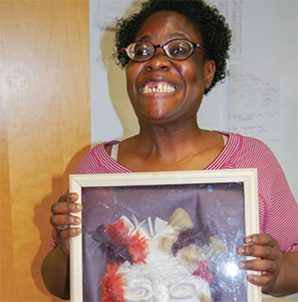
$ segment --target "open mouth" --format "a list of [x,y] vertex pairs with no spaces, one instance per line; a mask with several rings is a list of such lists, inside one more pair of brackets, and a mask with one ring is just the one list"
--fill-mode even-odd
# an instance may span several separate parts
[[176,87],[173,85],[167,82],[149,82],[141,88],[141,92],[144,94],[160,93],[161,94],[168,94],[172,93],[176,91]]

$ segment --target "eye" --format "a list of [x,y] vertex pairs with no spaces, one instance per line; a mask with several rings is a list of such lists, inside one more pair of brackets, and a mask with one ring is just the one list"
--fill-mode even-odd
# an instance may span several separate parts
[[139,46],[135,48],[135,55],[138,56],[147,56],[149,53],[148,47],[145,45],[141,45],[143,46]]
[[137,279],[131,279],[126,281],[128,281],[126,286],[125,287],[125,299],[128,301],[145,301],[143,302],[149,301],[153,296],[153,292],[152,285],[151,281],[146,278],[141,278]]
[[184,54],[188,53],[188,49],[184,46],[186,45],[180,45],[176,46],[176,48],[172,49],[172,53],[176,55],[186,55]]
[[192,50],[192,46],[186,41],[176,40],[178,41],[171,41],[168,45],[168,51],[171,57],[178,58],[183,58],[188,57]]
[[130,55],[133,59],[137,59],[139,58],[144,59],[151,56],[152,51],[152,47],[150,44],[137,42],[132,44],[131,44],[128,49],[129,49]]
[[170,297],[180,299],[185,298],[183,299],[195,297],[197,295],[197,291],[196,286],[191,282],[189,282],[185,281],[187,282],[183,282],[172,284],[170,287]]

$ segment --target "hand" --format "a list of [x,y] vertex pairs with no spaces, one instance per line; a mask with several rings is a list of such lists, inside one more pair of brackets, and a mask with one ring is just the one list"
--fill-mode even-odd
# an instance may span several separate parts
[[52,215],[50,221],[56,232],[60,245],[63,250],[67,255],[69,252],[69,242],[70,238],[74,237],[80,234],[81,230],[78,226],[81,222],[80,218],[76,216],[72,215],[72,213],[79,213],[82,209],[82,205],[74,203],[77,201],[78,197],[77,193],[67,193],[59,198],[57,202],[52,205],[51,209]]
[[260,272],[260,274],[248,274],[247,279],[250,282],[255,285],[262,287],[263,294],[271,291],[269,290],[274,287],[279,275],[283,258],[283,254],[277,241],[273,239],[270,235],[266,234],[254,234],[244,238],[244,245],[238,248],[238,253],[243,256],[249,256],[257,258],[240,262],[240,268],[246,270]]

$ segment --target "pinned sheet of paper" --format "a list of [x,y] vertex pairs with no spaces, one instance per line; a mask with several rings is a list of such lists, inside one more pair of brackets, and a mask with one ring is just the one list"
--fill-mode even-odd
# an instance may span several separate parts
[[264,63],[262,64],[242,63],[244,64],[234,64],[230,66],[229,88],[228,111],[228,127],[230,131],[256,137],[266,142],[272,146],[279,143],[280,139],[280,110],[279,87],[279,78],[277,70],[277,64]]

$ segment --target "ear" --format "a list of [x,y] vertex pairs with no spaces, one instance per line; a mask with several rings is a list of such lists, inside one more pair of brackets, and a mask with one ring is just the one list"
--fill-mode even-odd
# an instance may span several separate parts
[[179,231],[184,230],[182,229],[192,228],[193,226],[192,220],[191,219],[189,215],[185,210],[181,208],[177,208],[174,212],[169,219],[169,224],[174,230]]
[[215,61],[213,60],[209,60],[207,59],[204,64],[204,73],[205,89],[207,89],[211,86],[214,76],[216,69]]

